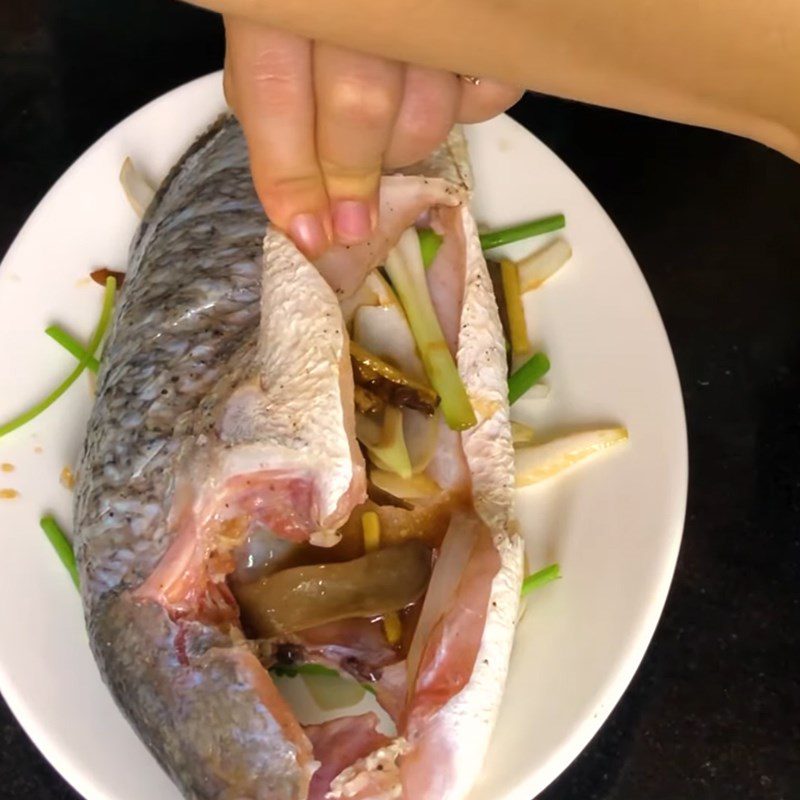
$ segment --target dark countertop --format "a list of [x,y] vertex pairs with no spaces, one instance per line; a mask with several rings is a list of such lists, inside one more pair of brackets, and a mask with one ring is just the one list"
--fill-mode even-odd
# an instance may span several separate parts
[[[575,170],[611,215],[637,257],[664,317],[682,380],[689,427],[690,487],[685,535],[672,590],[659,628],[635,679],[607,723],[573,765],[540,796],[546,800],[797,800],[800,796],[800,274],[800,166],[760,146],[724,135],[531,95],[512,112]],[[113,124],[151,98],[222,64],[220,23],[210,15],[164,0],[4,0],[0,11],[0,253],[4,252],[38,200],[71,162]],[[0,797],[63,800],[77,797],[44,761],[3,705],[0,709]]]

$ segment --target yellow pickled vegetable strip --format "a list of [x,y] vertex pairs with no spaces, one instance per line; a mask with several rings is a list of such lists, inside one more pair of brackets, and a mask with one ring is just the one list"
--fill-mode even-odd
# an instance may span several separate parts
[[531,348],[527,333],[526,325],[519,283],[519,277],[516,263],[505,258],[501,263],[501,275],[509,324],[512,352],[516,355],[526,355]]
[[[362,515],[362,524],[365,552],[369,553],[379,549],[381,532],[380,520],[376,512],[368,511]],[[402,639],[402,623],[399,616],[395,611],[385,614],[382,621],[385,635],[389,644],[394,645]]]
[[380,546],[380,537],[381,533],[380,526],[380,520],[376,512],[372,511],[367,511],[362,516],[362,526],[365,552],[368,553],[378,550]]
[[386,637],[389,644],[394,645],[398,643],[402,637],[402,623],[399,616],[396,612],[387,613],[383,618],[383,626]]

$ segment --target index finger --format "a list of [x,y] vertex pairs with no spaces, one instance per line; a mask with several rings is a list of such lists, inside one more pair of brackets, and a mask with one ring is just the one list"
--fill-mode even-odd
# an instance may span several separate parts
[[328,198],[316,155],[315,134],[315,104],[312,80],[312,43],[305,38],[235,17],[226,17],[226,87],[231,104],[242,125],[248,145],[255,188],[268,216],[279,227],[286,231],[310,258],[320,255],[330,243],[331,228]]

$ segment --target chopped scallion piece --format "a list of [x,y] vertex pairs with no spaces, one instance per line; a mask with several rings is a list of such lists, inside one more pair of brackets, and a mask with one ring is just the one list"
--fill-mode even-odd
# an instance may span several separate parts
[[85,360],[86,368],[97,374],[99,367],[99,362],[95,357],[87,352],[83,346],[68,333],[56,325],[51,325],[44,332],[80,361]]
[[40,525],[45,534],[52,545],[63,564],[70,574],[75,586],[79,588],[79,578],[73,550],[69,541],[55,520],[52,516],[45,516],[40,521]]
[[442,412],[449,427],[455,430],[465,430],[474,426],[477,420],[453,357],[446,342],[428,290],[417,232],[411,227],[401,236],[397,246],[387,255],[386,270],[405,312],[428,378],[441,399]]
[[526,577],[523,581],[521,595],[523,598],[532,591],[553,581],[561,577],[559,564],[555,563]]
[[[81,375],[87,366],[87,361],[84,356],[69,376],[55,389],[43,399],[27,410],[0,427],[0,437],[5,435],[19,428],[36,417],[47,409],[63,395]],[[94,355],[105,333],[110,321],[112,313],[116,286],[116,281],[114,277],[109,277],[106,283],[105,291],[101,315],[85,354],[86,357]]]
[[565,216],[561,213],[552,216],[519,224],[514,226],[487,232],[480,235],[481,248],[487,250],[564,228],[566,224]]
[[[487,250],[564,228],[566,224],[565,216],[561,213],[553,216],[527,222],[501,229],[485,232],[479,236],[482,249]],[[442,236],[430,229],[418,229],[423,262],[426,269],[431,265],[443,240]]]
[[418,233],[423,262],[426,269],[431,266],[444,238],[431,229],[419,229]]
[[513,404],[521,397],[550,370],[550,361],[544,353],[536,353],[508,378],[509,396],[509,403]]

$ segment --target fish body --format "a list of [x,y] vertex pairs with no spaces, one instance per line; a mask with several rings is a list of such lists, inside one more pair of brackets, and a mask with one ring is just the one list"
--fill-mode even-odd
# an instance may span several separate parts
[[[522,573],[522,544],[512,520],[513,455],[507,401],[504,345],[491,285],[467,203],[471,184],[463,140],[457,136],[428,164],[384,179],[382,228],[370,246],[332,253],[312,266],[283,234],[268,226],[251,184],[244,140],[236,122],[222,118],[190,148],[163,183],[132,244],[125,286],[103,357],[95,402],[79,464],[74,518],[75,546],[90,642],[103,678],[135,729],[187,798],[206,800],[297,800],[329,798],[455,800],[466,795],[480,768],[502,694],[515,624]],[[296,546],[333,547],[352,512],[366,501],[366,469],[355,435],[353,386],[343,305],[397,235],[433,204],[453,235],[455,260],[437,259],[429,277],[432,295],[479,423],[461,435],[443,429],[435,470],[442,484],[469,496],[469,510],[455,512],[443,544],[461,537],[464,573],[451,580],[449,600],[418,647],[415,674],[391,660],[391,648],[370,645],[381,672],[379,695],[394,712],[400,734],[393,739],[378,734],[370,714],[332,728],[301,726],[273,683],[258,647],[245,636],[228,579],[253,528]],[[343,650],[305,639],[304,646],[323,660]],[[350,625],[352,636],[375,639],[375,628]],[[436,655],[457,682],[444,685]],[[453,613],[458,604],[474,613],[471,622]],[[334,744],[345,736],[352,742],[345,755]]]

